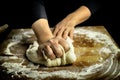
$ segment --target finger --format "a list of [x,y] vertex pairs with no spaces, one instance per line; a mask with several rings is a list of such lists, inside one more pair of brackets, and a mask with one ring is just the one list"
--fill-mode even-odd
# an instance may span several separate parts
[[51,45],[52,43],[51,47],[54,53],[57,57],[61,57],[63,54],[63,53],[58,43],[55,42],[51,40],[50,39]]
[[71,30],[69,34],[70,38],[73,39],[74,34],[74,30]]
[[39,45],[38,50],[38,52],[36,52],[40,55],[38,56],[43,56],[42,53],[42,49]]
[[44,49],[43,49],[45,53],[45,55],[51,59],[55,59],[56,57],[53,52],[51,48],[49,47],[51,46],[46,45]]
[[63,35],[62,35],[65,40],[68,36],[69,31],[67,29],[65,30],[64,31]]
[[53,35],[56,36],[57,36],[57,32],[58,33],[60,28],[57,26],[54,28]]
[[59,43],[64,49],[66,53],[70,48],[70,47],[66,40],[65,39],[61,39],[59,42]]
[[62,36],[62,35],[65,29],[64,28],[63,26],[61,29],[60,28],[57,34],[57,36],[63,37]]

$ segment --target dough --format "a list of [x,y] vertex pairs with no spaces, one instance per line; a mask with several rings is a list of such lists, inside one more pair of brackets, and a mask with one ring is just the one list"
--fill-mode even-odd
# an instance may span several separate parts
[[38,46],[39,46],[37,42],[38,41],[33,41],[35,42],[31,45],[29,47],[26,52],[26,55],[28,59],[32,62],[44,65],[49,67],[52,66],[59,66],[64,65],[71,64],[76,61],[76,55],[74,53],[74,48],[72,42],[72,41],[69,37],[66,39],[69,44],[70,48],[70,50],[69,51],[65,53],[65,52],[62,46],[60,45],[61,48],[63,52],[63,56],[61,58],[57,58],[52,60],[47,57],[43,51],[43,57],[41,57],[37,54]]

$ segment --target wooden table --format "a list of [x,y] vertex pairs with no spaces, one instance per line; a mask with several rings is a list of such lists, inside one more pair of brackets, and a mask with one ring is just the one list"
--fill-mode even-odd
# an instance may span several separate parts
[[[99,80],[100,79],[115,79],[119,78],[120,71],[120,67],[119,54],[120,51],[117,45],[105,28],[104,26],[84,26],[80,27],[76,27],[74,33],[74,43],[73,43],[76,56],[77,56],[77,58],[76,62],[70,65],[55,67],[47,67],[40,65],[31,63],[27,58],[26,59],[25,53],[28,47],[36,38],[32,30],[30,29],[15,29],[11,31],[11,32],[5,41],[1,44],[0,51],[0,65],[1,63],[0,70],[1,71],[0,75],[2,78],[3,80],[4,76],[6,76],[6,80],[16,79],[35,80],[33,79],[48,80],[61,80],[59,79],[66,80],[75,80],[88,79],[90,80],[95,79]],[[13,44],[9,45],[8,44],[10,43],[13,42]],[[5,49],[11,49],[6,51],[5,50]]]

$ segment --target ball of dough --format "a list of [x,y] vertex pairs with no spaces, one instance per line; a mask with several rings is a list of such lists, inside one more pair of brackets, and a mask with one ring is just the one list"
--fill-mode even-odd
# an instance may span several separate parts
[[59,66],[64,65],[71,64],[76,61],[76,55],[74,53],[74,48],[72,42],[72,41],[69,37],[66,39],[70,47],[69,51],[66,52],[66,54],[62,46],[60,45],[59,47],[62,49],[63,55],[61,58],[57,58],[52,60],[46,56],[44,52],[43,53],[43,57],[39,56],[37,53],[37,52],[39,45],[37,42],[38,41],[33,41],[35,42],[31,45],[29,47],[26,52],[26,55],[29,60],[34,63],[41,64],[49,67],[54,66]]

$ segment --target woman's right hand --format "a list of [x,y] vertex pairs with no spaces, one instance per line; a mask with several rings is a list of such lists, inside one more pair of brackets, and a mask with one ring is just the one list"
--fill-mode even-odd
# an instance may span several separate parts
[[63,53],[63,52],[60,46],[58,45],[60,45],[64,48],[65,52],[69,50],[69,46],[65,39],[60,37],[56,37],[54,38],[53,38],[45,42],[40,44],[38,50],[38,55],[42,55],[43,51],[44,51],[46,56],[51,59],[53,59],[57,58],[62,57]]

